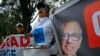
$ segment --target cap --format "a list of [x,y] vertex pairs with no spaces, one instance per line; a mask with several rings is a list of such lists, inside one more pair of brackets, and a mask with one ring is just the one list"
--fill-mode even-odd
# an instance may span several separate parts
[[17,22],[16,27],[20,26],[24,26],[23,25],[22,23],[18,23]]
[[40,1],[37,5],[37,9],[40,10],[38,9],[45,8],[48,12],[49,10],[49,6],[41,2]]
[[40,1],[37,5],[37,9],[38,9],[42,8],[40,7],[45,8],[45,4],[41,2]]

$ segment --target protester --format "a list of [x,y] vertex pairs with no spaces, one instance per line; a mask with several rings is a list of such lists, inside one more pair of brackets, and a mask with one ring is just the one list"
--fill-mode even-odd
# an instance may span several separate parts
[[16,27],[17,34],[24,34],[25,33],[24,30],[24,25],[22,23],[18,23],[17,22]]
[[[41,2],[40,1],[37,5],[37,9],[40,11],[38,12],[39,16],[38,22],[37,22],[32,26],[34,27],[31,32],[31,33],[26,34],[25,37],[28,37],[33,36],[36,44],[39,45],[41,45],[42,48],[48,48],[50,46],[52,39],[53,41],[54,36],[52,28],[52,23],[50,19],[48,18],[49,16],[49,7]],[[50,52],[51,56],[57,56],[57,51],[56,44],[52,45],[50,48]]]

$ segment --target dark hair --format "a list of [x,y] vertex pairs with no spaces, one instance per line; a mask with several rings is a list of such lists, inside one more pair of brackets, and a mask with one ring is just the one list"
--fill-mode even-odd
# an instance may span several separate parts
[[37,9],[40,9],[42,6],[44,9],[45,5],[45,4],[41,2],[40,1],[37,5]]
[[37,5],[37,9],[39,10],[41,8],[45,8],[49,14],[50,7],[49,9],[49,6],[41,2],[40,1]]

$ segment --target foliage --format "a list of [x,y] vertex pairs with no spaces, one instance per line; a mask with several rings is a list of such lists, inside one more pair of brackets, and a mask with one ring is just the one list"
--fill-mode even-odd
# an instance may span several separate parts
[[15,27],[16,23],[20,22],[20,20],[16,18],[18,18],[20,17],[15,18],[17,17],[10,16],[12,17],[5,16],[7,15],[0,14],[0,37],[5,36],[12,34],[15,34],[16,32],[16,31]]
[[15,31],[15,27],[16,23],[21,22],[24,24],[25,28],[26,31],[28,29],[26,28],[28,24],[28,28],[29,32],[31,28],[29,25],[30,25],[30,20],[35,18],[33,18],[34,15],[35,10],[36,12],[36,5],[38,2],[42,2],[47,4],[51,7],[56,6],[54,7],[58,7],[62,5],[62,3],[63,5],[65,1],[68,1],[66,0],[2,0],[2,4],[0,4],[0,37],[3,36],[10,35],[8,34],[13,34],[17,31]]

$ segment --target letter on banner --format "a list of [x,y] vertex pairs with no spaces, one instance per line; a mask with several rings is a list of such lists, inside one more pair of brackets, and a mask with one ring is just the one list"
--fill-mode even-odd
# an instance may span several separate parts
[[97,36],[100,36],[100,11],[98,11],[94,13],[92,18],[93,22],[94,29]]
[[99,7],[100,3],[100,0],[95,1],[97,2],[92,3],[87,6],[86,7],[84,10],[85,23],[87,32],[88,39],[89,43],[89,47],[92,48],[96,48],[100,47],[100,5]]

